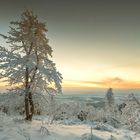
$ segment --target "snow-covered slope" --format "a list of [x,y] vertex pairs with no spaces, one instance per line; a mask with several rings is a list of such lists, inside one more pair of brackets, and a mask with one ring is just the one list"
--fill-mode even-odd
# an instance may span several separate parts
[[80,123],[69,125],[61,123],[55,122],[52,124],[48,124],[48,122],[37,119],[39,120],[34,120],[30,123],[31,122],[26,122],[19,117],[8,117],[7,115],[3,114],[1,114],[0,117],[0,140],[135,140],[140,140],[140,134],[126,130],[118,130],[108,126],[105,126],[110,128],[106,130],[97,130],[97,129],[93,124],[92,127],[93,127],[92,132],[92,139],[91,138],[91,124],[85,124]]

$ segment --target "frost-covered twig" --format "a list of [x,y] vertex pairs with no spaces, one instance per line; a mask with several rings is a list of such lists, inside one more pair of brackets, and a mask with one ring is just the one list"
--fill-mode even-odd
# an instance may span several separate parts
[[31,140],[30,137],[29,133],[25,132],[25,129],[22,129],[20,127],[18,133],[23,136],[24,136],[25,140]]
[[41,135],[50,135],[50,133],[46,127],[44,126],[44,122],[42,120],[42,124],[40,130]]
[[50,135],[50,133],[46,127],[42,126],[41,125],[40,131],[41,135]]

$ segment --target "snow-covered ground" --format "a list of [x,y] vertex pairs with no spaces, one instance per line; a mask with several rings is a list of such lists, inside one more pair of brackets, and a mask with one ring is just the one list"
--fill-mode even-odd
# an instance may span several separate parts
[[[116,129],[110,126],[106,125],[103,127],[108,129],[101,130],[97,130],[96,128],[96,124],[92,124],[79,123],[75,124],[55,122],[53,124],[49,124],[42,116],[43,119],[38,119],[42,117],[41,116],[37,119],[38,118],[35,119],[31,122],[26,122],[20,117],[11,117],[1,113],[0,118],[0,140],[87,140],[87,139],[91,140],[140,140],[140,133],[138,133],[123,129]],[[91,126],[93,127],[92,132],[92,139],[91,138]]]
[[[32,122],[28,122],[24,120],[26,114],[21,112],[24,104],[24,97],[19,94],[6,93],[1,95],[0,100],[0,140],[140,140],[140,100],[139,96],[134,96],[134,94],[131,94],[126,97],[122,98],[120,104],[117,104],[113,98],[111,106],[108,106],[108,100],[104,98],[88,97],[88,100],[86,100],[86,103],[81,101],[81,96],[79,101],[70,101],[61,99],[57,100],[54,98],[50,98],[47,95],[47,100],[43,100],[45,96],[36,96],[39,94],[35,94],[34,99],[35,107],[40,111],[42,115],[35,115]],[[96,105],[94,101],[94,106],[90,103],[89,99],[96,101],[100,101]],[[100,102],[100,107],[98,106]]]

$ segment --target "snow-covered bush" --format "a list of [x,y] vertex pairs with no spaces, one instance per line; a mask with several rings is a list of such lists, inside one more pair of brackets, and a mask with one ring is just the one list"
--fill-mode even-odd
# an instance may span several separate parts
[[[127,128],[128,128],[135,131],[140,131],[140,99],[135,97],[134,94],[130,94],[128,97],[124,98],[122,103],[118,105],[115,104],[115,99],[114,101],[112,90],[109,89],[106,95],[105,101],[106,100],[105,108],[103,109],[97,110],[97,109],[92,113],[96,114],[92,116],[94,121],[96,121],[106,123],[114,127],[114,128],[118,128],[124,125],[125,124]],[[106,97],[109,96],[108,98]],[[110,100],[112,101],[109,101]]]
[[124,108],[122,110],[121,121],[125,123],[129,128],[130,129],[137,131],[140,131],[140,99],[135,97],[134,94],[130,94],[129,96],[125,98],[123,102],[126,104]]
[[97,130],[105,131],[112,132],[114,131],[114,127],[111,127],[113,126],[100,122],[102,123],[97,123],[95,126],[94,124],[92,128],[96,129]]
[[[16,114],[14,113],[22,115],[25,113],[24,104],[25,104],[24,101],[24,97],[25,99],[24,93],[19,93],[13,92],[9,91],[11,92],[4,93],[0,95],[0,111],[8,114]],[[33,99],[35,108],[34,113],[37,115],[45,114],[49,113],[50,104],[51,96],[52,95],[44,95],[38,92],[39,93],[34,93],[33,95]]]
[[56,104],[58,105],[54,107],[54,111],[52,112],[53,116],[53,119],[56,120],[61,120],[70,118],[74,117],[77,118],[77,116],[81,110],[82,109],[82,105],[78,103],[74,102],[70,102],[66,103],[62,103]]
[[24,112],[24,96],[22,94],[18,93],[9,92],[7,93],[1,94],[0,97],[0,101],[1,99],[0,104],[0,110],[5,113],[10,114],[16,113],[21,114],[25,113]]
[[78,116],[77,114],[78,119],[80,119],[82,121],[87,120],[91,121],[95,119],[94,118],[96,113],[94,106],[83,104],[83,105],[79,111],[81,112],[78,112]]
[[95,116],[94,114],[93,119],[95,121],[106,123],[116,128],[116,127],[120,127],[120,120],[119,122],[120,115],[120,111],[119,113],[118,108],[115,102],[113,90],[112,92],[112,88],[109,88],[106,94],[104,99],[105,103],[105,104],[104,108],[98,109],[97,111],[97,108],[94,112]]
[[[51,97],[54,95],[48,95],[50,94],[46,95],[48,94],[43,94],[39,92],[33,94],[33,99],[35,108],[34,113],[37,115],[41,115],[50,114],[50,108],[53,112],[54,111],[52,107],[51,106],[52,102],[51,101]],[[55,105],[55,100],[54,103]]]
[[104,109],[97,110],[97,109],[91,113],[94,115],[92,115],[92,119],[93,121],[106,122],[105,113]]

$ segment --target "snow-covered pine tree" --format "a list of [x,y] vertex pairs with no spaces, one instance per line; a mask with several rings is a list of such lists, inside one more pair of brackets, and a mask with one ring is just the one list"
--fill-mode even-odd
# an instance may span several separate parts
[[14,87],[16,86],[18,90],[23,90],[25,94],[25,104],[26,120],[32,120],[32,117],[34,113],[34,105],[32,96],[34,92],[38,91],[41,92],[46,91],[47,93],[54,92],[61,92],[61,84],[62,78],[61,73],[57,72],[55,64],[51,59],[53,50],[52,49],[48,44],[48,40],[46,36],[47,28],[46,30],[46,25],[38,20],[37,16],[34,16],[33,12],[28,10],[26,10],[21,16],[21,20],[19,21],[11,22],[10,31],[8,32],[8,36],[3,35],[1,34],[2,37],[8,41],[6,42],[10,44],[9,50],[0,46],[0,68],[1,72],[0,79],[4,78],[4,80],[8,81],[10,85],[14,85]]
[[106,99],[106,103],[109,107],[113,107],[111,106],[114,105],[114,95],[112,89],[113,88],[109,88],[105,96],[107,97],[105,97]]
[[114,94],[112,90],[112,88],[109,88],[107,91],[106,95],[105,96],[105,109],[110,115],[114,115],[112,114],[116,115],[114,114],[116,112],[116,108],[114,98]]

